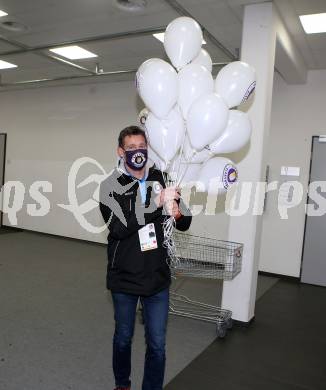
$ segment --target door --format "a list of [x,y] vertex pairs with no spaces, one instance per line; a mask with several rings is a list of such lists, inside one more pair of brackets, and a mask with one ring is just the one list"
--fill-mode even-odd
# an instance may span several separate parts
[[[323,215],[312,216],[306,215],[305,233],[304,237],[302,263],[301,278],[301,282],[306,283],[323,286],[326,286],[326,213]],[[320,140],[318,136],[314,136],[312,140],[312,152],[309,183],[316,181],[326,181],[326,139],[322,142],[323,138]],[[317,194],[326,198],[326,192],[321,192],[321,187],[317,187]],[[315,202],[308,197],[308,204],[313,204],[317,207]]]
[[[4,177],[5,161],[6,141],[6,134],[1,134],[0,132],[0,189],[1,189],[4,183]],[[0,228],[2,225],[2,214],[1,209],[2,211],[2,192],[0,192]]]

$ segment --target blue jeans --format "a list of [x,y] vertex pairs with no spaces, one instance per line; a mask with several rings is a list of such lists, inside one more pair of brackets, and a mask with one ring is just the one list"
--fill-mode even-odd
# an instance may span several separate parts
[[[144,371],[142,390],[162,390],[164,377],[165,365],[165,344],[167,323],[169,304],[169,288],[167,288],[152,296],[144,297],[140,296],[143,308],[143,314],[145,331],[146,349]],[[131,362],[131,347],[134,330],[136,311],[139,296],[128,294],[111,292],[114,306],[115,330],[113,341],[113,368],[115,379],[116,387],[126,387],[130,386]]]

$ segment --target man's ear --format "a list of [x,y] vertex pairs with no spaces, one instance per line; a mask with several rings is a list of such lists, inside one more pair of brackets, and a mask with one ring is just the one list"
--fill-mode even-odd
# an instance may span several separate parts
[[124,150],[120,147],[117,148],[117,153],[119,157],[123,157],[124,153]]

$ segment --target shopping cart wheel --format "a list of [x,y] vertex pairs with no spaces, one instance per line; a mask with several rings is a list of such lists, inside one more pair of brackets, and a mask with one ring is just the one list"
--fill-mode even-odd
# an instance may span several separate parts
[[217,334],[218,338],[224,338],[226,335],[227,330],[224,326],[218,325],[217,328]]
[[228,329],[232,329],[233,325],[233,321],[232,318],[229,318],[226,322],[226,328]]

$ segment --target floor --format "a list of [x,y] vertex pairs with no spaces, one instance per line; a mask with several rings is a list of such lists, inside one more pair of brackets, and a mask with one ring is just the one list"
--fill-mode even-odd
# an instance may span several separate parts
[[[50,390],[54,389],[97,390],[112,389],[114,384],[111,367],[111,342],[114,324],[111,297],[105,288],[106,246],[25,231],[9,234],[0,229],[0,283],[1,287],[0,304],[0,388],[7,390]],[[253,387],[229,387],[238,385],[236,378],[243,378],[246,372],[253,375],[247,362],[260,361],[266,359],[262,346],[267,333],[271,342],[271,358],[275,359],[277,347],[281,355],[279,361],[285,358],[283,346],[292,341],[295,335],[309,331],[306,320],[293,324],[294,334],[283,331],[288,325],[275,328],[273,321],[280,324],[281,313],[287,321],[287,305],[296,299],[300,300],[298,296],[292,298],[289,294],[295,286],[284,286],[291,290],[278,292],[283,283],[272,277],[259,276],[257,292],[257,319],[249,329],[233,329],[224,340],[216,340],[215,324],[170,315],[167,338],[166,389],[197,389],[199,385],[215,383],[214,388],[221,382],[221,378],[229,378],[228,387],[221,386],[222,389],[245,389]],[[221,296],[221,282],[215,280],[184,278],[173,283],[173,288],[189,297],[209,303],[218,304]],[[133,348],[133,389],[141,389],[144,349],[143,325],[137,320]],[[306,389],[306,387],[272,387],[276,389]],[[318,303],[318,309],[325,306],[325,300]],[[279,294],[277,302],[269,297]],[[315,316],[307,323],[315,325]],[[313,369],[307,361],[307,366],[313,375]],[[274,371],[272,378],[282,375]],[[254,351],[262,353],[262,360]],[[307,327],[299,332],[301,324]],[[296,352],[293,358],[300,358]],[[266,372],[259,374],[265,378]],[[192,375],[192,371],[196,376],[196,381]]]
[[216,339],[180,373],[166,386],[164,390],[176,390],[182,389],[193,390],[203,388],[209,389],[246,390],[326,390],[326,384],[326,288],[307,285],[282,280],[277,282],[257,303],[255,321],[249,328],[235,328],[228,335],[226,339]]

